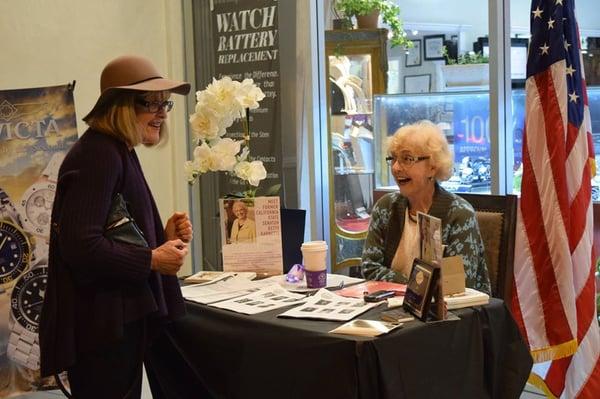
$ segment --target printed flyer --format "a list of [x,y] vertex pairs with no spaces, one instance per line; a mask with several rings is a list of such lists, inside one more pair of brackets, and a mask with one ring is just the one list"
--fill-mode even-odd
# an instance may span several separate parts
[[420,258],[429,263],[441,265],[443,254],[443,249],[441,239],[441,221],[440,219],[424,213],[418,212],[418,220],[420,243]]
[[283,274],[280,207],[279,197],[255,197],[257,198],[220,199],[221,229],[223,264],[223,270],[235,272],[253,272],[264,276]]

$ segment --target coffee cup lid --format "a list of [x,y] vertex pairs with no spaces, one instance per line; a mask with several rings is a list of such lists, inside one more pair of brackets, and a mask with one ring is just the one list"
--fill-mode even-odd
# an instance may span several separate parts
[[301,246],[301,250],[306,251],[316,251],[327,250],[328,246],[326,241],[310,241],[308,242],[304,242]]

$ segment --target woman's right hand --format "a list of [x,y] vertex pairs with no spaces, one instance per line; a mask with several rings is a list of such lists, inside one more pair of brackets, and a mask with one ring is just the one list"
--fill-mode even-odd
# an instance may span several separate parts
[[152,251],[151,269],[165,275],[175,275],[183,264],[188,251],[188,246],[181,239],[174,239],[166,242]]

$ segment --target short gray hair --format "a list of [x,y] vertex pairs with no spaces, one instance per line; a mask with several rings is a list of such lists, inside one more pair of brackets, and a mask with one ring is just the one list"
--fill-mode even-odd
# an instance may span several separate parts
[[393,155],[398,155],[401,149],[406,149],[418,156],[430,156],[430,162],[436,171],[435,176],[436,180],[441,181],[449,179],[453,173],[453,154],[450,152],[448,143],[444,134],[440,128],[429,120],[423,120],[412,124],[406,125],[398,129],[388,141],[388,152]]

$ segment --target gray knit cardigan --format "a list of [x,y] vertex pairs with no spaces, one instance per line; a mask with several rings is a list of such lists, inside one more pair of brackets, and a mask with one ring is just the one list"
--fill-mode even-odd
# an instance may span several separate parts
[[[444,256],[462,255],[466,277],[466,286],[490,294],[490,282],[484,256],[484,248],[474,210],[466,200],[445,190],[436,184],[433,201],[428,213],[442,220],[442,243],[446,245]],[[405,213],[409,201],[398,192],[385,194],[375,205],[372,212],[370,225],[362,256],[362,271],[365,278],[371,280],[395,281],[406,284],[406,277],[391,269],[391,262],[394,257],[403,232]]]

